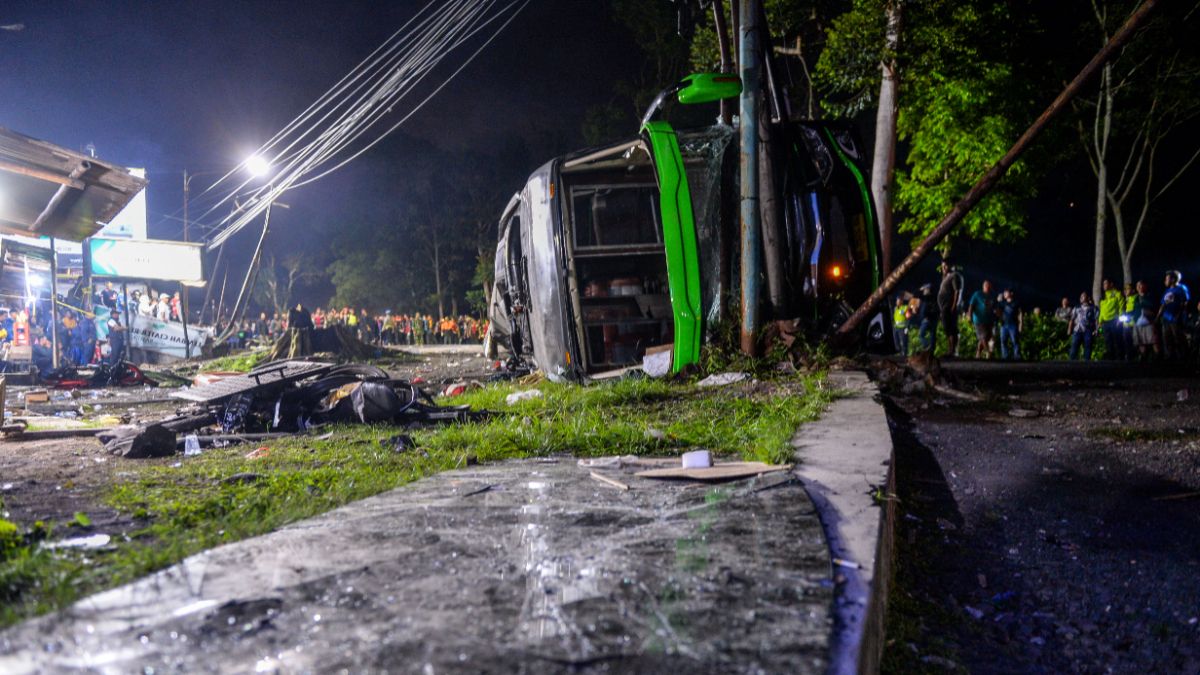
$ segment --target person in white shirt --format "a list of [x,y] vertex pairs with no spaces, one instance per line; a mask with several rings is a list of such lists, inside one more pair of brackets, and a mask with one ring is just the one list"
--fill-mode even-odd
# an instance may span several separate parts
[[153,307],[148,293],[140,293],[138,300],[138,314],[145,316],[153,316]]
[[164,293],[159,295],[159,300],[155,308],[155,318],[160,321],[169,321],[171,316],[171,307],[167,295]]

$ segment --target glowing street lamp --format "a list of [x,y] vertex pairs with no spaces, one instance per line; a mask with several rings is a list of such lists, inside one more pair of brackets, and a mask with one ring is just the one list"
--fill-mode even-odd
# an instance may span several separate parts
[[244,162],[244,166],[251,175],[255,177],[262,177],[266,175],[270,172],[271,168],[270,162],[260,155],[255,154],[251,156]]

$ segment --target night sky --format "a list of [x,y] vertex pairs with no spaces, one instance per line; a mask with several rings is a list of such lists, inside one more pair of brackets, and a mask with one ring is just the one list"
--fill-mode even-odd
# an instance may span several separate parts
[[[395,30],[424,3],[412,2],[61,2],[49,0],[8,0],[0,6],[0,24],[25,23],[22,32],[0,31],[0,126],[76,150],[94,142],[100,159],[148,168],[151,237],[180,237],[181,171],[204,172],[230,168],[294,117]],[[389,210],[388,192],[378,175],[394,174],[405,156],[429,147],[451,152],[513,142],[528,146],[530,160],[522,175],[553,156],[582,146],[580,123],[587,107],[611,100],[613,83],[632,76],[638,65],[633,43],[609,15],[608,3],[600,0],[535,0],[501,37],[391,140],[341,173],[287,196],[291,209],[273,223],[272,245],[319,245],[323,229],[347,213],[384,219]],[[1046,178],[1036,202],[1030,205],[1029,238],[1014,247],[962,243],[958,255],[971,267],[971,285],[984,273],[1042,303],[1090,287],[1094,189],[1087,164],[1078,163]],[[1187,199],[1198,185],[1195,169],[1163,205],[1162,218],[1146,236],[1138,272],[1158,284],[1166,266],[1182,268],[1194,287],[1200,285],[1200,235]],[[233,240],[249,249],[256,234],[246,231]],[[208,183],[204,175],[193,180],[193,196]],[[1120,275],[1114,252],[1111,272]]]

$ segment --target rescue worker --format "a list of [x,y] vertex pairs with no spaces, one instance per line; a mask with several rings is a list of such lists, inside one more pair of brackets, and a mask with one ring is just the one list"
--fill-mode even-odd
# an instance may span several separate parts
[[1119,319],[1120,313],[1124,303],[1124,299],[1111,280],[1107,279],[1102,281],[1103,294],[1099,304],[1099,320],[1106,351],[1105,356],[1107,360],[1123,359],[1123,345],[1122,330]]
[[1133,283],[1126,283],[1124,287],[1124,301],[1121,314],[1119,318],[1124,359],[1128,361],[1134,361],[1137,355],[1133,342],[1134,327],[1137,317],[1135,312],[1138,299],[1138,294]]
[[902,356],[908,356],[908,347],[909,337],[908,333],[910,313],[908,305],[903,296],[897,296],[893,316],[893,333],[894,343],[897,353]]

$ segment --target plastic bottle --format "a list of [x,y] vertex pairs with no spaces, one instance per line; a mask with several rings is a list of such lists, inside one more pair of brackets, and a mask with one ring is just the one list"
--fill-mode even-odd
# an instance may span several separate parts
[[190,434],[185,437],[185,443],[184,456],[196,456],[201,454],[201,450],[198,438],[196,434]]

